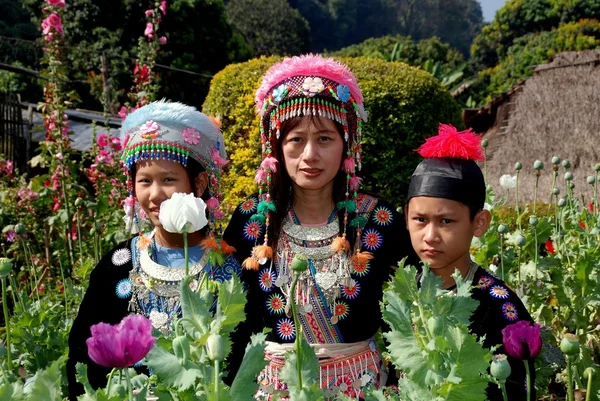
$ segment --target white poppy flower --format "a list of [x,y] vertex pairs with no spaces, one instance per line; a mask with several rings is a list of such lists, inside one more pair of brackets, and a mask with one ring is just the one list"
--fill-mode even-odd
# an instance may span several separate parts
[[501,187],[507,190],[513,189],[516,188],[517,183],[517,179],[516,175],[514,176],[510,176],[512,175],[505,174],[500,177],[500,183]]
[[174,193],[171,198],[161,203],[159,217],[160,222],[165,230],[172,233],[188,233],[197,231],[205,227],[208,223],[205,212],[206,208],[205,202],[201,199],[196,197],[192,194]]
[[490,264],[489,267],[490,270],[494,273],[498,270],[498,266],[497,266],[494,264]]

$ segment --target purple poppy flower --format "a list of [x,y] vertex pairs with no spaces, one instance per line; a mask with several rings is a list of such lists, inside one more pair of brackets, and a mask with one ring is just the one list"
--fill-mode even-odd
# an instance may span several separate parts
[[104,323],[100,323],[91,327],[91,332],[92,336],[86,340],[88,348],[88,354],[91,359],[98,364],[110,368],[119,368],[130,367],[144,358],[153,346],[155,339],[152,335],[152,325],[149,319],[141,315],[129,315],[122,320],[118,325],[112,325]]
[[542,346],[542,342],[540,329],[540,325],[536,323],[532,327],[528,321],[522,320],[519,322],[509,325],[502,330],[503,338],[503,344],[507,354],[512,357],[521,360],[527,360],[536,358],[541,351]]

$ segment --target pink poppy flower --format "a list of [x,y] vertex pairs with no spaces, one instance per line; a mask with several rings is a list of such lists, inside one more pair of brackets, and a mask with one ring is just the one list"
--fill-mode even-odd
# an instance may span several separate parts
[[541,332],[540,331],[541,327],[537,323],[531,326],[529,322],[524,320],[519,321],[519,322],[509,325],[502,330],[504,347],[507,354],[512,357],[521,360],[528,360],[536,358],[540,354],[542,346]]
[[94,362],[102,366],[110,368],[123,368],[132,366],[144,358],[150,350],[154,344],[155,339],[152,335],[152,324],[148,319],[141,315],[129,315],[122,320],[118,325],[112,325],[104,323],[100,323],[92,326],[91,331],[92,336],[85,341],[88,347],[88,355]]

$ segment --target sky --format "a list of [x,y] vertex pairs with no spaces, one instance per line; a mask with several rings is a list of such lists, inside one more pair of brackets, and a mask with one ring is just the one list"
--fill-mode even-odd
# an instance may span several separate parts
[[481,4],[483,12],[484,21],[488,22],[492,21],[496,11],[507,1],[505,0],[478,0]]

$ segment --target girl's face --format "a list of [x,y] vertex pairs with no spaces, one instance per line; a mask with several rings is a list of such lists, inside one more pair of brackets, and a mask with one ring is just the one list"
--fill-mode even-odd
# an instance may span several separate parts
[[170,198],[173,193],[190,193],[193,191],[187,171],[185,167],[179,163],[166,160],[151,160],[136,162],[135,186],[135,194],[141,206],[156,227],[161,227],[159,216],[160,206],[162,202]]
[[305,117],[298,125],[290,130],[284,137],[282,141],[282,152],[286,170],[295,187],[305,190],[314,190],[333,189],[334,180],[340,169],[341,162],[344,149],[344,143],[335,123],[330,119],[323,117]]

